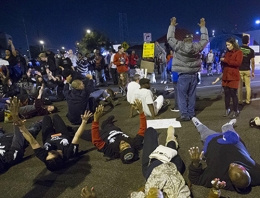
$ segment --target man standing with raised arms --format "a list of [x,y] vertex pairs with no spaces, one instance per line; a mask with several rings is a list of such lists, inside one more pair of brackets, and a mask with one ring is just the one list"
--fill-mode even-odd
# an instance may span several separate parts
[[181,115],[181,121],[187,121],[191,120],[191,118],[195,116],[196,89],[196,87],[198,82],[197,77],[197,72],[199,72],[201,68],[201,61],[200,54],[207,44],[209,40],[207,27],[206,29],[205,24],[205,19],[201,18],[199,23],[201,34],[201,38],[199,42],[193,42],[193,34],[187,34],[183,41],[180,41],[175,38],[175,26],[177,25],[175,16],[171,20],[170,25],[168,29],[167,38],[169,45],[173,48],[174,54],[172,65],[172,71],[178,72],[179,76],[177,85],[178,89],[178,102]]

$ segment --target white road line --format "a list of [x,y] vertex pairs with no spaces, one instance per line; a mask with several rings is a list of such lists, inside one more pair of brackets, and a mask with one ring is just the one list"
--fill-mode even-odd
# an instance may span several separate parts
[[[197,86],[197,88],[201,89],[202,88],[217,87],[220,87],[221,85],[222,84],[218,85],[214,85],[204,86],[199,86],[201,87]],[[251,84],[260,83],[260,81],[251,81]]]

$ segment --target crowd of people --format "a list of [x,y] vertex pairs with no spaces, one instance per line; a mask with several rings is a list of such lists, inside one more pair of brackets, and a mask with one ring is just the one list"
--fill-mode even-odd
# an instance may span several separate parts
[[[13,42],[9,40],[10,49],[6,50],[5,60],[10,64],[1,66],[0,77],[1,112],[4,112],[2,122],[7,114],[11,114],[11,120],[14,124],[14,132],[5,134],[0,129],[0,171],[5,172],[12,166],[20,162],[28,145],[33,149],[37,158],[42,161],[48,170],[55,171],[64,168],[69,160],[78,156],[79,139],[85,131],[87,123],[91,123],[90,140],[95,147],[107,157],[111,159],[120,159],[125,164],[132,163],[142,158],[142,173],[146,181],[144,190],[131,193],[131,197],[191,197],[190,190],[182,175],[185,170],[185,165],[178,153],[178,143],[173,126],[168,128],[165,146],[158,144],[158,132],[153,128],[147,128],[146,117],[157,118],[160,110],[168,107],[170,103],[169,99],[175,99],[174,105],[170,110],[180,113],[179,121],[192,121],[199,132],[204,145],[202,153],[197,147],[191,147],[189,151],[191,162],[189,169],[189,179],[191,183],[211,188],[208,198],[220,197],[220,188],[241,193],[248,192],[252,186],[260,185],[258,175],[260,171],[260,166],[252,159],[243,142],[233,127],[240,112],[238,106],[243,103],[242,92],[242,85],[244,80],[246,87],[247,95],[245,103],[250,105],[250,78],[254,76],[254,52],[248,47],[249,41],[248,36],[243,36],[243,46],[239,47],[233,37],[226,41],[227,51],[220,59],[223,74],[221,76],[225,97],[225,115],[233,119],[222,126],[222,132],[215,132],[203,124],[195,117],[196,89],[198,82],[198,75],[203,64],[202,59],[202,52],[209,41],[208,32],[203,17],[199,22],[201,37],[199,42],[193,42],[193,35],[187,34],[183,41],[175,39],[175,32],[177,24],[175,16],[170,21],[167,36],[167,40],[171,50],[168,55],[163,47],[159,43],[155,43],[158,53],[161,76],[161,83],[167,84],[167,69],[171,71],[172,80],[174,89],[158,90],[150,88],[150,80],[136,73],[139,58],[133,50],[130,55],[125,54],[123,47],[119,46],[117,54],[113,49],[104,57],[97,48],[92,55],[87,53],[85,57],[79,52],[76,56],[71,49],[68,53],[62,52],[60,58],[56,58],[54,53],[46,51],[39,54],[40,66],[31,67],[24,62],[15,49]],[[131,137],[114,124],[115,116],[110,116],[100,124],[99,122],[104,110],[104,106],[110,106],[112,110],[118,105],[117,94],[125,97],[130,107],[130,119],[135,111],[138,111],[140,124],[139,129],[135,137]],[[67,118],[72,125],[79,125],[75,132],[68,127],[59,115],[57,107],[52,104],[64,100],[68,103]],[[212,69],[215,59],[211,50],[206,58],[208,75],[212,75]],[[23,120],[36,116],[44,116],[41,122],[37,122],[27,128]],[[82,197],[96,197],[95,189],[84,187],[81,192]],[[260,120],[257,116],[249,121],[251,127],[260,125]],[[108,88],[108,79],[118,86],[118,91]],[[42,145],[37,140],[37,136],[42,130]],[[206,161],[207,167],[203,169],[201,163],[202,159]],[[230,155],[225,153],[227,149],[231,150]],[[143,148],[142,157],[138,154]],[[236,94],[239,89],[239,98]],[[233,105],[231,109],[231,98]]]

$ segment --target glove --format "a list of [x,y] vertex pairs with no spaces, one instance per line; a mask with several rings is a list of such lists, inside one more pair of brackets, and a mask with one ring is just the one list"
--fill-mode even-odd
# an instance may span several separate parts
[[69,143],[67,139],[62,139],[60,143],[61,144],[63,144],[63,146],[67,146]]
[[4,156],[4,153],[7,152],[3,149],[1,149],[5,147],[4,146],[0,146],[0,155]]

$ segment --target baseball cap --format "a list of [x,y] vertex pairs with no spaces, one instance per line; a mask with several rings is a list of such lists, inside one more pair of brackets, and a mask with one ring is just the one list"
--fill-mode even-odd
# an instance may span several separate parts
[[228,131],[224,133],[223,132],[223,137],[217,140],[218,143],[221,144],[234,144],[238,143],[240,138],[238,134],[232,131]]
[[134,155],[134,149],[132,148],[128,148],[124,150],[120,153],[120,158],[123,163],[126,164],[131,163],[133,161]]

